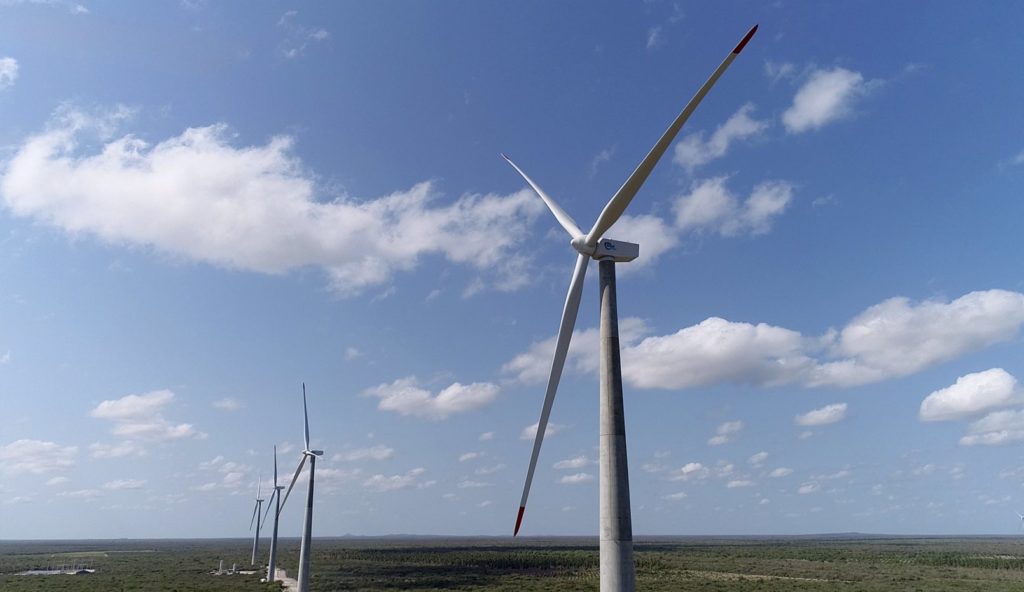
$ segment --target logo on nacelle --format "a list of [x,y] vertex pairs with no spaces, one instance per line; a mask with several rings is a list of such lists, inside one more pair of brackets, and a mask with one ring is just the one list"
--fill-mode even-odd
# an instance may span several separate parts
[[606,240],[607,241],[603,241],[603,245],[604,249],[611,251],[614,251],[616,248],[615,244],[611,242]]

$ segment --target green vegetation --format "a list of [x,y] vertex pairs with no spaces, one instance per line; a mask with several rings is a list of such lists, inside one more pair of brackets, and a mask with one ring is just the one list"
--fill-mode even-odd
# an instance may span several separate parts
[[[991,592],[1024,590],[1024,538],[899,538],[887,537],[684,538],[641,539],[636,546],[638,588],[647,591],[803,591],[840,590],[854,592],[895,591],[966,591]],[[348,590],[517,590],[598,590],[598,548],[594,539],[416,538],[347,539],[317,539],[314,548],[312,589],[319,591]],[[0,542],[0,589],[9,592],[53,590],[258,591],[278,590],[277,586],[259,583],[259,575],[212,576],[219,559],[246,567],[250,542],[241,540],[195,541],[122,541]],[[85,576],[19,576],[12,573],[64,562],[94,566],[98,573]],[[294,578],[298,557],[297,539],[282,542],[280,565]]]

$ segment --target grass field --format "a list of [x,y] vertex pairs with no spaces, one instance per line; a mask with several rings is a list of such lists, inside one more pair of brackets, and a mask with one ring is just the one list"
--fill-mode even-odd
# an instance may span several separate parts
[[[1024,538],[799,537],[725,538],[699,537],[640,539],[636,545],[638,590],[744,591],[823,590],[864,591],[969,591],[988,592],[1024,590]],[[500,538],[387,538],[379,539],[319,539],[314,542],[313,590],[598,590],[597,544],[593,539],[568,538],[511,540]],[[219,559],[248,568],[250,540],[167,540],[161,541],[108,541],[0,542],[0,590],[7,592],[34,591],[192,591],[277,590],[276,586],[260,583],[257,575],[212,576]],[[28,576],[12,575],[22,571],[62,563],[86,564],[98,571],[92,575]],[[294,577],[297,563],[298,540],[283,540],[280,564]]]

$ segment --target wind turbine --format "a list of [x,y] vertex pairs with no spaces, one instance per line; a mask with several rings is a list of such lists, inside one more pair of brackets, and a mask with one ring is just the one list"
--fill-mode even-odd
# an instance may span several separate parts
[[604,235],[620,217],[686,121],[718,79],[736,58],[758,29],[756,24],[746,34],[693,97],[626,181],[605,206],[590,231],[585,234],[567,213],[513,162],[506,155],[502,155],[543,200],[558,222],[570,235],[572,247],[578,254],[564,305],[551,368],[515,527],[514,536],[519,532],[553,401],[560,379],[578,312],[585,275],[590,258],[599,260],[600,280],[600,352],[601,366],[600,391],[600,588],[603,592],[635,589],[635,573],[632,555],[632,535],[618,332],[615,275],[615,262],[628,262],[639,256],[639,245],[607,239]]
[[304,382],[302,386],[303,394],[304,428],[304,448],[301,459],[281,503],[282,508],[286,502],[295,483],[307,459],[309,459],[310,465],[305,515],[300,551],[298,577],[298,592],[308,592],[309,583],[310,556],[315,466],[316,458],[323,455],[323,450],[311,450],[310,445],[308,415]]
[[280,491],[284,489],[284,485],[278,485],[278,474],[276,444],[274,447],[274,460],[273,469],[274,481],[274,490],[270,498],[274,500],[273,506],[269,502],[267,511],[263,516],[264,523],[272,508],[276,517],[273,526],[266,581],[271,582],[275,581],[279,518],[282,506],[280,494]]
[[254,522],[256,526],[251,559],[251,565],[255,565],[258,552],[260,531],[260,524],[259,520],[261,516],[261,508],[264,500],[260,498],[261,492],[261,479],[258,478],[258,485],[253,514],[250,525],[250,530],[252,530]]
[[1024,514],[1019,513],[1021,512],[1016,512],[1020,520],[1020,526],[1023,531],[1024,529]]

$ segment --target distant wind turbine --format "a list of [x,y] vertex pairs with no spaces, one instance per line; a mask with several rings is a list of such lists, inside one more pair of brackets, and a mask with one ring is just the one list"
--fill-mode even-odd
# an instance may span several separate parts
[[309,427],[305,385],[302,385],[303,397],[304,425],[304,448],[301,459],[281,503],[282,508],[286,502],[307,459],[309,459],[310,465],[305,515],[300,551],[298,577],[298,592],[309,592],[311,537],[314,487],[315,466],[316,458],[323,455],[323,451],[310,449]]
[[590,258],[598,260],[600,272],[600,523],[600,588],[603,592],[635,590],[635,577],[632,550],[632,534],[622,392],[615,283],[615,262],[628,262],[639,256],[639,245],[603,238],[605,234],[621,216],[693,111],[758,30],[756,25],[751,28],[680,113],[635,170],[606,205],[589,232],[585,234],[567,213],[513,162],[506,155],[502,155],[542,199],[558,222],[570,235],[572,248],[578,253],[564,305],[551,368],[515,527],[514,534],[519,532],[542,443],[578,313],[584,279]]
[[261,492],[261,481],[258,477],[258,485],[254,509],[250,525],[250,531],[255,523],[255,532],[251,560],[251,565],[255,565],[258,553],[260,533],[260,524],[259,520],[261,516],[261,508],[264,500],[260,498]]
[[266,581],[271,582],[275,581],[279,519],[282,506],[280,492],[284,489],[284,485],[278,485],[278,474],[276,444],[274,447],[274,461],[273,465],[274,485],[274,490],[270,498],[274,501],[272,506],[269,502],[267,511],[263,517],[264,523],[271,510],[274,510],[275,520],[274,519]]
[[1024,514],[1019,513],[1021,512],[1016,512],[1020,520],[1020,527],[1023,531],[1024,529]]

